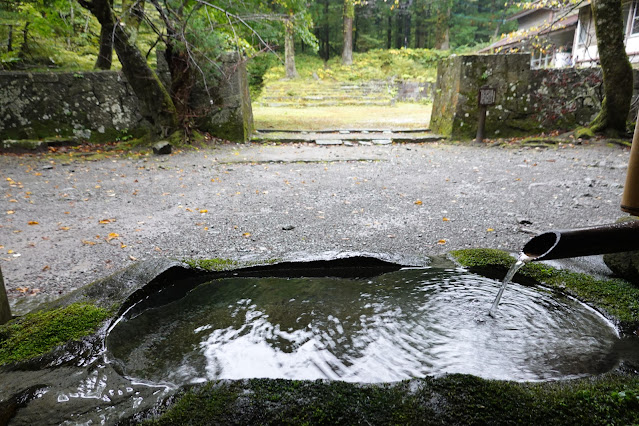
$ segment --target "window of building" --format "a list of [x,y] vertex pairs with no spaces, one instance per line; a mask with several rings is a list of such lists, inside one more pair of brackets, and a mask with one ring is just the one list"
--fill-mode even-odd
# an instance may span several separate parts
[[632,4],[630,8],[630,16],[629,14],[630,22],[630,35],[634,35],[639,34],[639,2],[635,0]]
[[531,56],[531,69],[538,69],[549,68],[553,65],[554,53],[554,49],[549,49],[544,52],[540,51],[534,51]]
[[578,37],[578,45],[581,46],[590,44],[590,28],[591,16],[589,8],[585,8],[580,10],[580,14],[583,14],[583,16],[580,16],[579,22]]

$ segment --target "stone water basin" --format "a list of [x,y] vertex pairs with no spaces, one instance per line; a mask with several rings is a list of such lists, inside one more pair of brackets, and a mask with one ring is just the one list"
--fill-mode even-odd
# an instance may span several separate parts
[[507,289],[495,319],[487,315],[500,282],[471,273],[442,259],[424,268],[403,268],[383,273],[346,268],[341,276],[334,270],[330,274],[299,270],[257,277],[243,274],[208,280],[172,300],[146,300],[121,316],[106,338],[107,356],[129,379],[177,386],[219,379],[267,378],[336,380],[365,383],[389,382],[454,373],[472,374],[483,378],[520,381],[543,381],[592,376],[612,370],[619,365],[621,340],[614,326],[597,312],[572,298],[553,293],[543,287],[514,284]]

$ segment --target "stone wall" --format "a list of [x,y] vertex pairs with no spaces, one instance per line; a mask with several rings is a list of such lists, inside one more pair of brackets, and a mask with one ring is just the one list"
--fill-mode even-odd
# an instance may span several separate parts
[[66,138],[96,140],[112,138],[130,133],[146,132],[148,125],[139,112],[135,95],[122,74],[118,72],[100,71],[102,72],[66,72],[62,73],[50,72],[36,73],[14,72],[0,72],[0,139],[37,139],[57,136]]
[[[529,54],[513,54],[509,55],[478,55],[454,56],[442,61],[439,66],[431,123],[431,129],[435,132],[452,138],[471,139],[476,136],[478,117],[478,90],[482,85],[497,88],[497,104],[488,108],[485,137],[515,136],[538,133],[549,130],[568,129],[589,124],[600,110],[603,95],[602,76],[600,68],[531,70]],[[632,110],[628,120],[635,120],[636,110]],[[639,85],[639,74],[635,70],[635,86]],[[639,93],[639,87],[635,87],[635,99]]]
[[[141,115],[134,92],[121,72],[109,71],[92,72],[50,72],[36,73],[14,72],[0,72],[0,139],[29,139],[60,138],[77,140],[106,141],[128,136],[141,136],[149,132],[150,125]],[[253,120],[245,66],[243,62],[238,62],[236,55],[225,55],[222,62],[221,75],[216,79],[209,79],[207,86],[200,77],[191,99],[197,112],[197,124],[201,130],[209,132],[214,136],[238,142],[246,142],[253,130]]]
[[438,70],[437,83],[430,128],[435,132],[447,136],[458,138],[473,138],[477,130],[479,88],[483,86],[494,87],[497,91],[497,104],[488,110],[485,135],[491,137],[530,131],[532,126],[529,121],[531,101],[530,82],[530,56],[525,54],[515,54],[511,55],[480,55],[454,56],[441,62]]

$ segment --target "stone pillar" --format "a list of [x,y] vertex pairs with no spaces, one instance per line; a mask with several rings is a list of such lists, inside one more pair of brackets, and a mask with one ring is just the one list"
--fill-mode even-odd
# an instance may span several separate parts
[[9,321],[12,317],[9,304],[5,286],[1,269],[0,267],[0,325],[4,324]]
[[[221,75],[215,79],[211,77],[208,82],[208,94],[202,81],[198,81],[191,98],[192,105],[195,110],[209,111],[197,119],[197,128],[210,133],[214,136],[236,142],[247,142],[253,131],[253,117],[245,59],[235,52],[228,52],[222,56]],[[217,81],[217,87],[211,87],[213,81]]]
[[530,103],[530,54],[500,54],[498,55],[455,55],[441,61],[439,65],[430,127],[434,132],[447,137],[463,139],[473,139],[477,133],[478,111],[478,96],[480,87],[492,87],[496,89],[497,103],[488,109],[485,136],[490,138],[530,133],[533,127],[538,128],[538,123],[530,118],[532,111]]

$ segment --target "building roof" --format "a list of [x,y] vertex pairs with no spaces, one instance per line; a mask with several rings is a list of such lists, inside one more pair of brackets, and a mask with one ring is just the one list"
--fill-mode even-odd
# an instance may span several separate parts
[[538,0],[531,3],[529,8],[524,9],[506,18],[506,21],[510,21],[517,20],[521,18],[535,13],[541,10],[561,10],[557,7],[536,7],[542,1]]
[[[579,19],[579,14],[575,13],[567,17],[561,18],[554,22],[546,22],[534,30],[518,31],[509,34],[487,47],[479,51],[479,53],[486,53],[493,50],[500,50],[510,46],[515,45],[535,36],[540,35],[548,35],[554,33],[564,32],[572,27],[576,27]],[[519,15],[520,17],[525,15]]]

